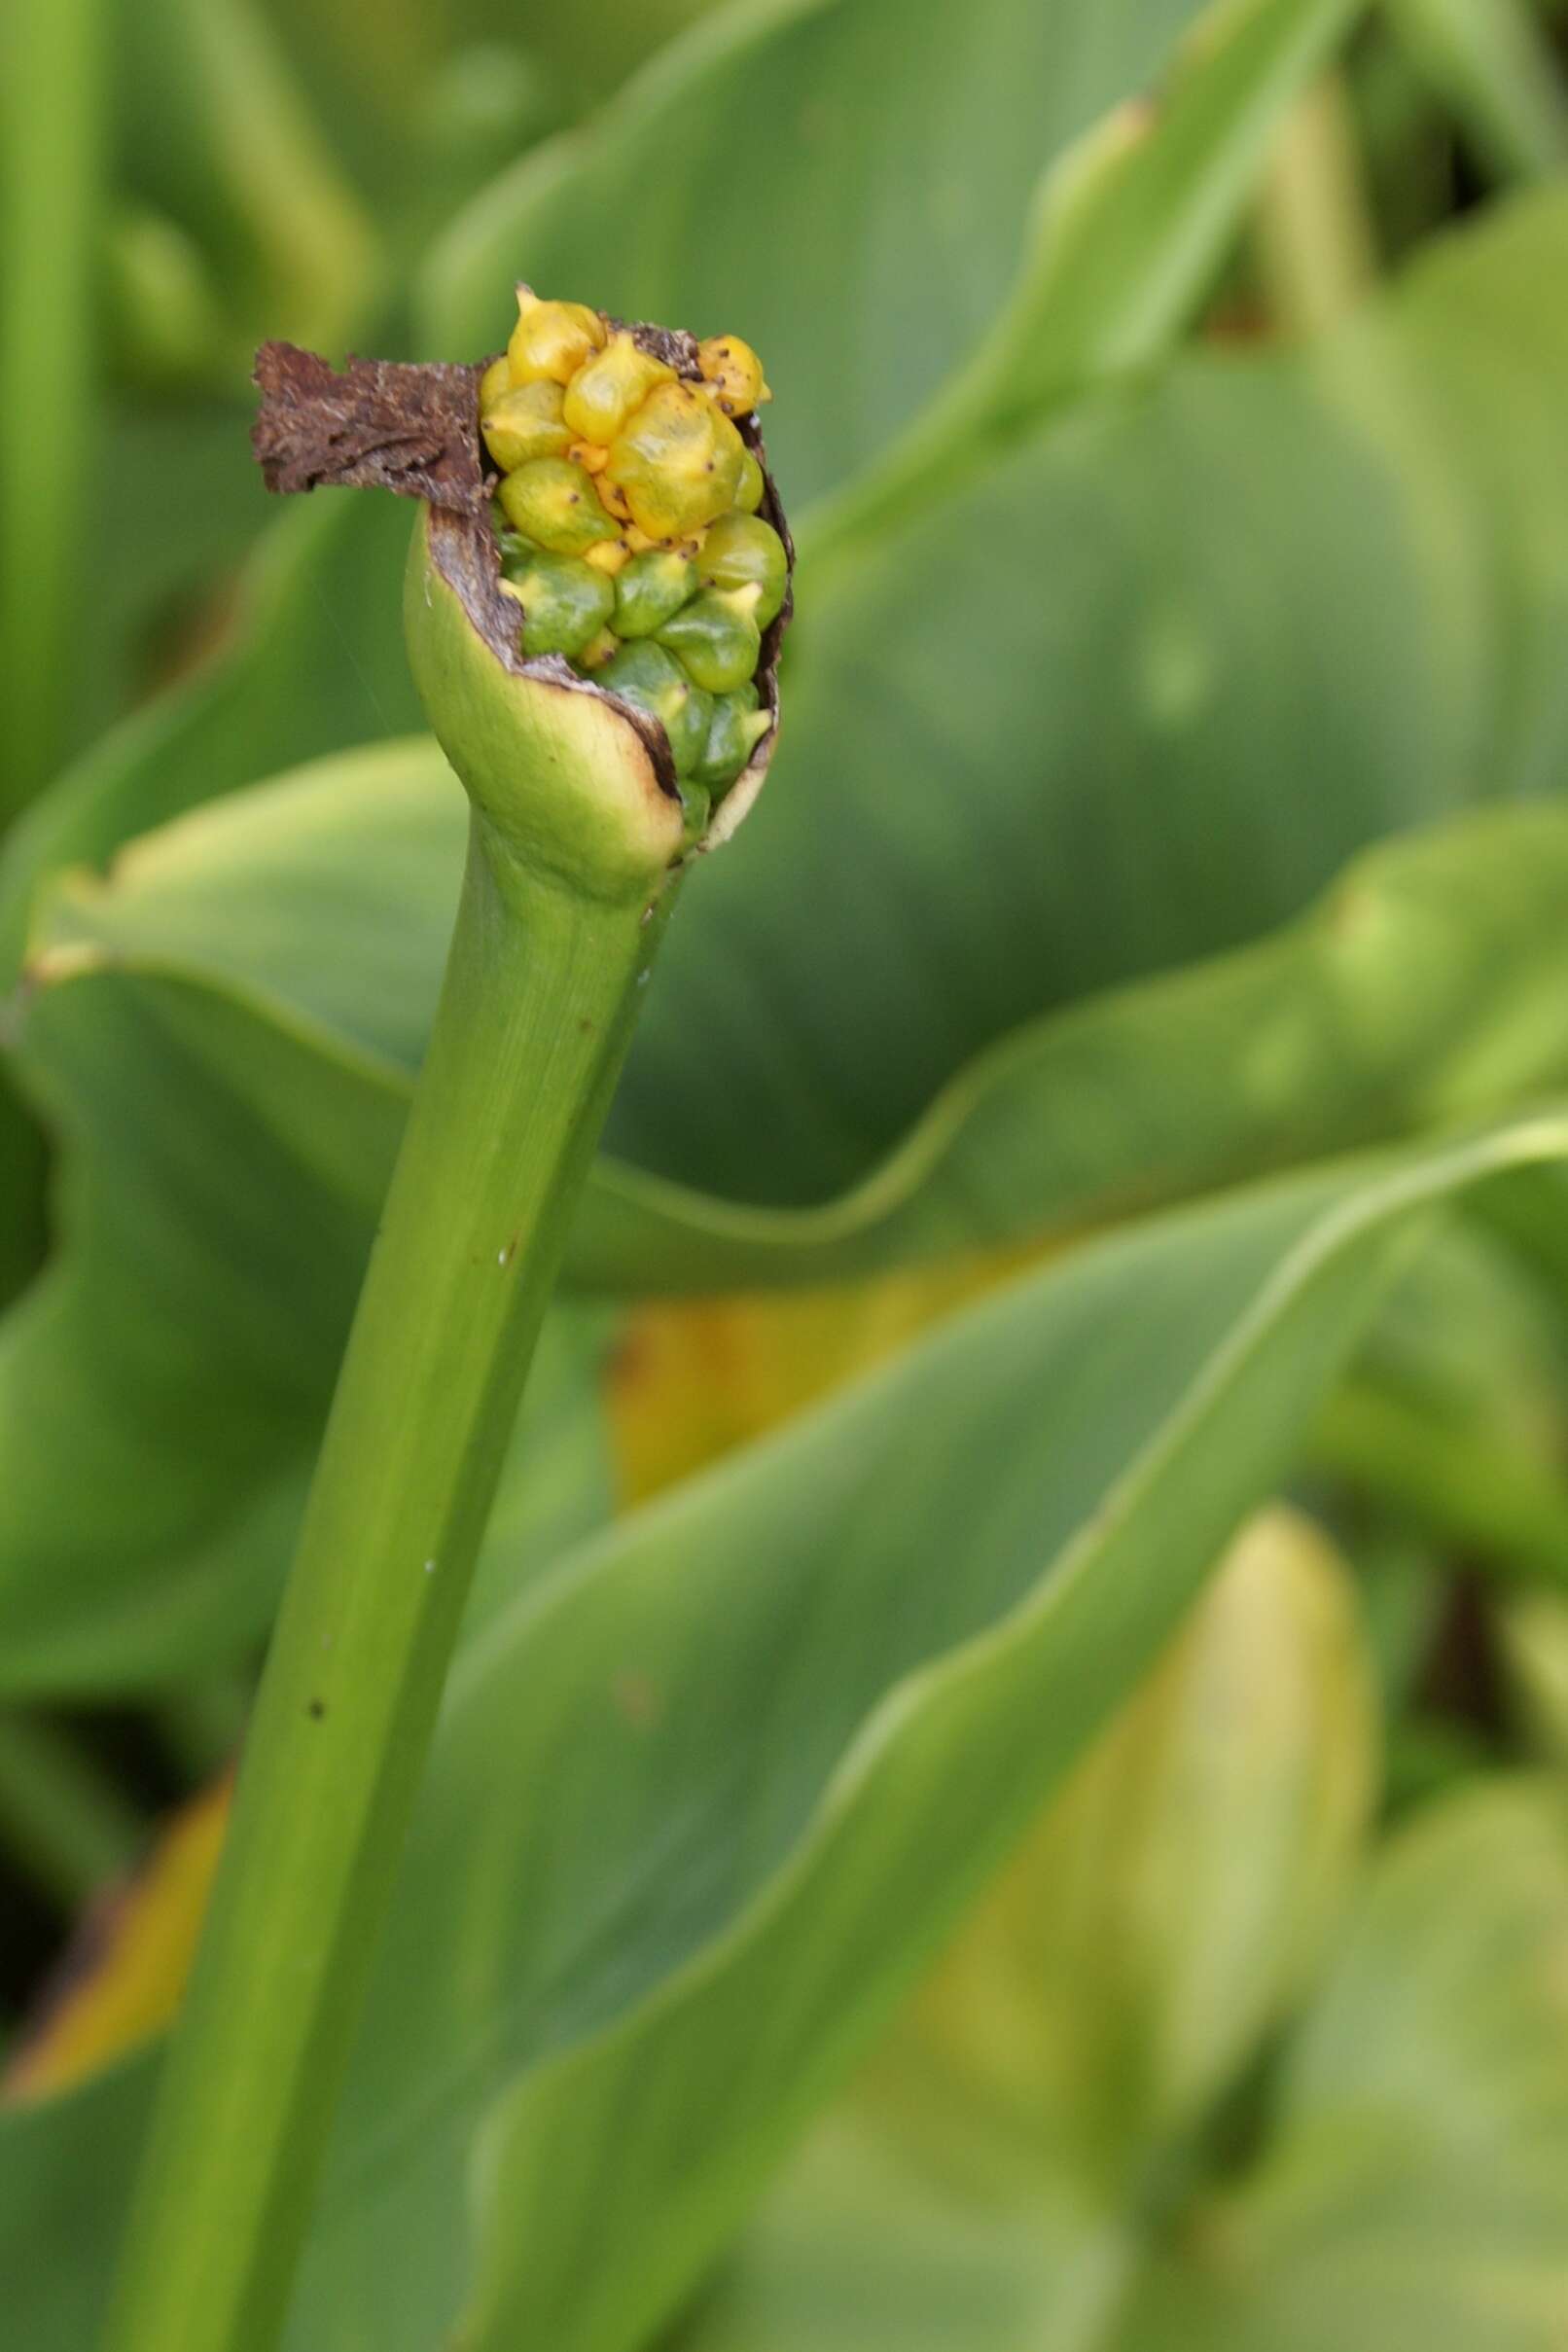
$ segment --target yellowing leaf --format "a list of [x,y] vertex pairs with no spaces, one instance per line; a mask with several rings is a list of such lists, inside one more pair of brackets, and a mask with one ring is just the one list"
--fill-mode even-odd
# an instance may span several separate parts
[[140,1874],[89,1917],[84,1946],[36,2032],[24,2042],[0,2083],[4,2102],[41,2099],[69,2089],[163,2029],[177,2013],[227,1826],[231,1790],[227,1777],[182,1807]]

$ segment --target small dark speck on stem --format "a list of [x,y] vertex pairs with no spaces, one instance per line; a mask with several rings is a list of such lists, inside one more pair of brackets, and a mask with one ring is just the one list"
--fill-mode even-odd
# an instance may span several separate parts
[[326,1703],[317,1696],[308,1702],[307,1713],[311,1719],[319,1721],[326,1715]]

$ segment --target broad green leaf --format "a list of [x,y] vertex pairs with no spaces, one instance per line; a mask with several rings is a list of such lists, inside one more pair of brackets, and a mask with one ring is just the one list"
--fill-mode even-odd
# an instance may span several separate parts
[[[567,2351],[637,2343],[725,2241],[780,2147],[868,2045],[1056,1779],[1143,1674],[1242,1516],[1278,1482],[1306,1416],[1375,1296],[1441,1200],[1512,1165],[1568,1152],[1566,1113],[1387,1162],[1351,1163],[1131,1231],[1014,1285],[819,1412],[611,1530],[471,1641],[454,1682],[348,2088],[292,2339],[301,2352],[429,2352],[471,2277],[464,2186],[475,2130],[485,2117],[471,2340],[514,2344],[524,2328]],[[0,2134],[0,2218],[17,2210]],[[81,2342],[40,2320],[37,2352]],[[89,2091],[75,2112],[90,2137],[98,2103]]]
[[590,126],[552,143],[484,194],[437,246],[423,274],[423,341],[432,355],[481,354],[505,340],[512,282],[520,272],[548,292],[584,295],[618,314],[742,333],[764,353],[778,400],[768,418],[769,450],[796,509],[873,457],[967,355],[999,309],[1016,271],[1030,196],[1041,171],[1115,104],[1150,82],[1199,11],[1199,0],[1102,0],[1089,12],[1072,0],[979,0],[959,27],[943,0],[746,0],[706,20],[641,73]]
[[1353,1586],[1342,1562],[1307,1521],[1276,1509],[1243,1530],[1178,1641],[1034,1828],[873,2062],[866,2095],[917,2110],[922,2080],[988,2109],[1010,2138],[1087,2186],[1126,2197],[1153,2153],[1189,2135],[1310,1982],[1349,1890],[1372,1816],[1378,1742],[1374,1700]]
[[[846,2065],[1052,1777],[1151,1654],[1176,1590],[1189,1595],[1229,1526],[1208,1513],[1238,1475],[1283,1469],[1308,1382],[1327,1375],[1326,1332],[1307,1296],[1335,1322],[1387,1265],[1391,1229],[1353,1209],[1331,1176],[1108,1245],[1003,1294],[842,1403],[771,1449],[781,1469],[772,1542],[832,1574],[808,1621],[848,1664],[860,1639],[886,1640],[889,1620],[934,1625],[909,1586],[910,1560],[961,1550],[963,1635],[890,1694],[826,1789],[814,1835],[717,1943],[602,2033],[536,2069],[491,2123],[481,2170],[490,2227],[465,2341],[488,2349],[535,2331],[567,2352],[612,2352],[641,2342],[725,2237],[768,2160]],[[1229,1287],[1199,1238],[1235,1240],[1254,1215],[1276,1238],[1313,1196],[1326,1223],[1288,1245],[1274,1300],[1304,1278],[1300,1314],[1219,1307],[1233,1336],[1215,1355],[1214,1282]],[[1102,1438],[1175,1336],[1172,1310],[1207,1364],[1188,1360],[1185,1408],[1091,1500]],[[1036,1559],[1050,1546],[1038,1507],[1022,1520],[1005,1463],[1033,1455],[1049,1464],[1051,1525],[1076,1529],[1055,1571],[988,1623],[975,1612],[991,1580],[992,1544],[1023,1539]],[[879,1606],[847,1569],[845,1545],[817,1515],[827,1472],[808,1468],[812,1434],[853,1431],[856,1468],[857,1536],[890,1580]],[[1089,1316],[1054,1362],[1019,1362],[1000,1336],[1044,1299]],[[930,1475],[907,1380],[939,1364],[954,1375],[941,1421]],[[621,1645],[657,1691],[709,1687],[704,1677],[669,1677],[622,1618]],[[1136,1352],[1101,1281],[1139,1263]],[[939,1516],[938,1483],[959,1463],[972,1501],[961,1532]],[[736,1527],[724,1550],[756,1576],[769,1541]],[[1044,1443],[1025,1435],[1041,1394],[1065,1411]],[[666,1544],[686,1535],[678,1497],[653,1515]],[[688,1492],[736,1496],[744,1456],[728,1476]],[[881,1453],[868,1416],[898,1401]],[[1392,1180],[1409,1204],[1419,1160]],[[1159,1269],[1142,1252],[1163,1240],[1173,1254]],[[824,1705],[820,1677],[810,1684],[814,1724]]]
[[827,507],[808,515],[803,541],[813,556],[918,498],[942,493],[987,440],[1040,424],[1043,411],[1107,379],[1152,364],[1166,351],[1207,291],[1290,101],[1361,12],[1361,0],[1222,0],[1193,27],[1157,99],[1132,98],[1089,131],[1046,175],[1035,199],[1026,259],[1007,304],[978,347],[880,461],[873,459]]
[[[166,1679],[196,1661],[239,1656],[268,1622],[406,1107],[374,1067],[324,1058],[296,1027],[265,1026],[173,987],[135,981],[36,988],[26,1011],[27,1065],[53,1128],[68,1145],[57,1213],[65,1246],[0,1329],[0,1676],[9,1688],[125,1689]],[[598,1332],[569,1316],[549,1340],[497,1521],[498,1557],[544,1556],[603,1514],[607,1474],[595,1388]],[[394,751],[367,759],[387,806],[408,784],[409,758]]]
[[1568,163],[1568,94],[1551,47],[1532,0],[1387,0],[1387,12],[1417,61],[1451,104],[1481,154],[1504,178],[1531,179],[1550,174]]
[[296,760],[410,728],[420,715],[408,676],[398,615],[410,517],[400,500],[327,496],[286,514],[259,548],[245,577],[229,642],[197,672],[123,724],[70,769],[11,837],[0,862],[0,974],[9,985],[22,955],[33,893],[52,867],[107,859],[127,837]]
[[[1368,852],[1305,918],[1259,945],[1090,1000],[1024,1027],[962,1073],[867,1182],[821,1208],[768,1212],[663,1183],[624,1162],[600,1163],[573,1249],[580,1282],[633,1291],[820,1282],[933,1257],[1055,1237],[1307,1158],[1474,1118],[1568,1077],[1559,1010],[1567,980],[1568,813],[1553,803],[1482,811]],[[424,1046],[462,853],[462,807],[439,758],[414,744],[304,770],[150,836],[123,854],[108,883],[69,875],[50,896],[34,940],[40,979],[100,991],[183,989],[197,1051],[209,1000],[214,1022],[203,1084],[232,1086],[236,1024],[246,1013],[345,1066],[347,1085],[381,1084],[389,1106],[359,1168],[368,1194],[388,1173],[387,1143]],[[720,869],[698,874],[674,925],[674,955],[690,909]]]
[[[183,819],[123,853],[107,885],[73,876],[51,896],[19,1033],[23,1067],[69,1153],[56,1266],[0,1330],[0,1619],[2,1672],[18,1688],[100,1686],[106,1673],[138,1680],[235,1648],[266,1619],[422,1043],[460,858],[460,797],[417,742],[329,764]],[[1418,1134],[1519,1100],[1566,1077],[1561,1033],[1568,817],[1543,805],[1489,811],[1372,854],[1317,915],[1260,947],[1051,1016],[996,1051],[944,1095],[871,1182],[824,1210],[770,1215],[665,1186],[623,1165],[600,1165],[575,1248],[579,1286],[669,1290],[814,1284],[906,1263],[1054,1238],[1358,1143]],[[1470,1404],[1415,1422],[1423,1448],[1406,1477],[1410,1429],[1384,1425],[1399,1393],[1385,1380],[1376,1402],[1320,1435],[1323,1456],[1477,1534],[1476,1511],[1495,1498],[1490,1530],[1537,1564],[1564,1556],[1561,1485],[1548,1460],[1513,1449],[1469,1467],[1485,1431]],[[913,1330],[934,1301],[874,1301],[857,1345]]]
[[[1013,2136],[969,2130],[949,2100],[947,2164],[936,2159],[916,2077],[903,2116],[839,2110],[806,2142],[681,2343],[685,2352],[860,2351],[1020,2352],[1048,2341],[1058,2352],[1378,2352],[1426,2344],[1441,2352],[1551,2352],[1560,2332],[1568,2100],[1562,2058],[1568,1934],[1568,1822],[1558,1794],[1522,1781],[1449,1799],[1388,1847],[1285,2060],[1261,2156],[1238,2191],[1185,2195],[1113,2232],[1091,2204],[1065,2205],[1024,2175]],[[1052,2016],[1047,1977],[1015,2030]],[[1092,2005],[1103,1955],[1087,1955],[1076,1991]]]
[[[264,1619],[340,1345],[364,1246],[396,1143],[438,970],[461,843],[459,798],[420,744],[339,762],[186,818],[123,854],[108,886],[73,879],[55,895],[40,943],[22,1039],[26,1065],[73,1152],[60,1263],[4,1328],[0,1361],[14,1468],[0,1483],[6,1671],[23,1685],[145,1675],[241,1642]],[[1046,1021],[1008,1045],[942,1099],[872,1185],[827,1211],[766,1217],[601,1167],[579,1243],[580,1279],[659,1286],[814,1282],[913,1258],[1066,1233],[1290,1159],[1470,1117],[1564,1076],[1556,1010],[1565,980],[1559,906],[1568,883],[1568,818],[1545,806],[1490,812],[1373,854],[1316,917],[1266,945]],[[1413,1491],[1449,1512],[1478,1426],[1466,1405],[1457,1447],[1433,1420]],[[1501,1494],[1499,1527],[1561,1510],[1544,1466]],[[1403,1457],[1365,1411],[1338,1424],[1361,1442],[1371,1429],[1384,1484]]]
[[[1568,512],[1554,385],[1568,368],[1536,292],[1568,251],[1568,203],[1542,197],[1434,261],[1377,322],[1301,360],[1197,361],[1145,398],[1119,401],[1028,445],[914,528],[878,535],[817,589],[805,578],[781,764],[742,840],[688,893],[615,1120],[614,1145],[647,1170],[741,1200],[822,1201],[867,1175],[945,1082],[1007,1031],[1043,1010],[1255,936],[1296,913],[1361,844],[1488,792],[1541,791],[1559,773],[1568,708],[1555,653],[1568,621]],[[71,785],[12,864],[11,916],[43,866],[92,855],[201,795],[204,758],[220,786],[257,772],[240,729],[203,723],[201,699],[160,713],[169,757],[133,731]],[[283,642],[204,688],[241,703],[267,758],[299,756],[369,699],[312,596],[284,611],[309,661],[311,693],[293,693]],[[346,626],[369,631],[402,519],[343,500],[344,571],[323,599]],[[396,650],[381,639],[373,726],[395,726],[408,706]],[[985,695],[953,700],[951,679],[982,671]]]
[[1568,1818],[1559,1790],[1522,1781],[1461,1794],[1422,1816],[1390,1846],[1321,1995],[1284,2064],[1265,2156],[1238,2191],[1197,2210],[1173,2261],[1155,2272],[1115,2338],[1116,2352],[1191,2352],[1222,2342],[1229,2352],[1385,2352],[1392,2346],[1457,2352],[1555,2352],[1568,2292]]
[[1106,2306],[1145,2254],[1144,2184],[1186,2146],[1245,2061],[1306,1989],[1359,1867],[1377,1742],[1353,1589],[1340,1562],[1304,1522],[1275,1512],[1243,1533],[1179,1639],[1047,1809],[846,2094],[812,2127],[701,2301],[682,2351],[879,2352],[883,2345],[949,2352],[1074,2352],[1101,2341]]
[[[1357,842],[1456,805],[1498,766],[1497,789],[1537,790],[1551,779],[1567,709],[1556,650],[1568,606],[1553,497],[1567,498],[1540,272],[1562,253],[1568,207],[1548,198],[1519,207],[1486,233],[1460,239],[1392,308],[1308,363],[1200,362],[1020,453],[985,484],[990,541],[1019,567],[1013,648],[945,756],[950,655],[921,581],[977,561],[973,493],[838,572],[804,626],[789,722],[792,746],[745,835],[687,894],[615,1130],[640,1168],[580,1264],[600,1279],[645,1285],[772,1279],[784,1254],[759,1248],[747,1199],[822,1200],[866,1179],[946,1081],[1020,1020],[1265,929],[1295,911]],[[392,502],[345,499],[290,518],[267,558],[269,623],[254,647],[148,713],[51,800],[16,845],[9,912],[21,920],[40,870],[102,854],[137,828],[253,774],[303,738],[383,723],[406,707],[402,657],[377,631],[406,519]],[[1094,1158],[1115,1111],[1094,1063],[1072,1124],[1025,1106],[1008,1143],[1005,1194],[977,1153],[946,1194],[969,1108],[961,1086],[934,1121],[903,1173],[827,1213],[797,1258],[802,1275],[1010,1232],[1070,1229],[1182,1190],[1367,1138],[1381,1109],[1352,1094],[1301,1135],[1296,1005],[1281,999],[1238,1058],[1233,1032],[1211,1031],[1199,1092],[1231,1123],[1208,1158],[1191,1158],[1189,1103],[1157,1073],[1178,1164],[1152,1183],[1150,1138],[1140,1125]],[[24,1031],[89,1022],[78,1000],[120,997],[100,1128],[116,1099],[139,1118],[136,1075],[144,1010],[173,1133],[259,1123],[289,1165],[308,1097],[327,1106],[365,1219],[380,1188],[401,1116],[401,1087],[355,1050],[345,1085],[321,1039],[256,1018],[243,1001],[108,966],[35,998]],[[1399,927],[1404,972],[1420,966],[1420,990],[1355,929],[1328,955],[1325,1027],[1308,1064],[1338,1086],[1339,980],[1347,965],[1367,985],[1347,1000],[1356,1035],[1396,1049],[1359,1073],[1398,1104],[1406,1053],[1419,1071],[1405,1130],[1509,1099],[1548,1079],[1559,1031],[1543,967],[1525,973],[1519,1027],[1503,1008],[1483,1052],[1454,1065],[1444,1036],[1429,1064],[1418,1016],[1458,948]],[[114,1392],[115,1318],[96,1330],[87,1291],[73,1328],[88,1351],[65,1372],[39,1297],[23,1303],[5,1342],[17,1446],[35,1465],[34,1511],[58,1530],[48,1469],[76,1457],[27,1436],[33,1408],[60,1432]],[[215,1286],[130,1234],[121,1263],[159,1269],[171,1337],[146,1323],[144,1347],[185,1368],[156,1447],[118,1454],[111,1491],[143,1497],[138,1520],[164,1508],[144,1480],[181,1414],[203,1409],[205,1365],[226,1353]],[[446,918],[439,877],[389,905],[378,950],[356,935],[366,972],[391,973],[371,1043],[433,982]],[[347,979],[333,950],[345,889],[318,878],[315,918],[302,941],[288,886],[248,923],[274,922],[278,958],[305,986],[318,963]],[[326,1383],[346,1301],[309,1281],[304,1323],[277,1331],[291,1277],[266,1302],[279,1344]],[[221,1495],[273,1550],[293,1502],[243,1480]],[[1047,609],[1016,522],[1031,482],[1048,543],[1064,551]],[[85,1592],[117,1576],[102,1516],[86,1532]],[[80,1583],[57,1561],[28,1607],[71,1615]],[[1494,952],[1512,958],[1514,886],[1499,873]],[[125,1525],[124,1558],[157,1556],[167,1531]],[[682,1176],[703,1195],[730,1195],[721,1216],[647,1179]],[[627,1234],[627,1202],[663,1229],[658,1253]],[[210,1628],[223,1620],[222,1581],[195,1576]],[[114,1406],[122,1443],[144,1425],[133,1391]],[[1508,427],[1524,427],[1533,477],[1515,476]],[[176,1083],[156,1030],[173,1019],[182,1042]],[[278,1412],[270,1374],[240,1424]],[[1420,429],[1403,456],[1384,438],[1402,418]]]

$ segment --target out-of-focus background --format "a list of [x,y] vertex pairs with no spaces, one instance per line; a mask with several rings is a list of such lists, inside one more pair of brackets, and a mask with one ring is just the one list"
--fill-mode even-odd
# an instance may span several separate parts
[[[1303,1260],[1259,1297],[1300,1376],[1229,1387],[1178,1359],[1234,1309],[1291,1184],[1364,1201],[1363,1153],[1420,1153],[1550,1101],[1568,1073],[1568,5],[1541,0],[9,0],[0,64],[0,2229],[24,2352],[80,2352],[95,2314],[159,2033],[172,2014],[222,1830],[227,1782],[438,980],[462,825],[405,672],[398,615],[408,510],[355,493],[269,503],[247,450],[255,343],[473,360],[505,342],[513,283],[757,343],[777,398],[763,421],[802,553],[779,756],[746,835],[689,886],[614,1117],[507,1478],[400,1917],[330,2178],[382,2184],[313,2246],[294,2347],[421,2352],[465,2309],[475,2345],[575,2344],[539,2252],[572,2240],[524,2163],[469,2176],[549,2052],[731,1963],[776,1898],[786,1984],[836,1924],[804,1901],[817,1823],[929,1667],[1006,1642],[1119,1511],[1138,1527],[1092,1656],[1154,1656],[1202,1560],[1219,1569],[1151,1671],[1084,1669],[1038,1711],[987,1685],[1000,1815],[1084,1700],[1100,1732],[902,2007],[897,1900],[842,1960],[844,1996],[888,2010],[848,2086],[734,2157],[735,2197],[640,2334],[634,2262],[616,2341],[715,2352],[1560,2352],[1568,2317],[1568,1197],[1549,1171],[1438,1208],[1372,1280],[1348,1364],[1294,1302]],[[599,2218],[606,2270],[701,2126],[675,2109]],[[603,1697],[536,1750],[530,1677],[570,1673]],[[851,1383],[878,1366],[895,1384],[880,1485],[857,1483],[880,1408]],[[935,1944],[942,1867],[911,1862],[908,1944]],[[433,2115],[423,2160],[383,2159],[379,2118]],[[551,1578],[567,1596],[540,1666],[527,1609]],[[1132,1490],[1157,1450],[1183,1470],[1158,1507]],[[529,1792],[592,1790],[562,1831]],[[946,1326],[1006,1285],[993,1326]]]

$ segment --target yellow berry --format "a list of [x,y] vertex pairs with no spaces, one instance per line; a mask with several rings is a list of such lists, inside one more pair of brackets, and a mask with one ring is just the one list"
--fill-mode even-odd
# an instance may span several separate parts
[[613,659],[621,649],[621,639],[608,627],[604,627],[576,657],[578,667],[590,670],[598,669]]
[[582,465],[591,474],[597,474],[603,471],[608,461],[608,450],[599,445],[579,439],[572,442],[566,452],[569,458]]
[[488,412],[511,388],[512,381],[509,361],[504,354],[486,366],[480,378],[479,397],[480,412],[481,416]]
[[655,539],[682,537],[701,528],[731,505],[743,472],[744,447],[731,422],[688,383],[673,381],[659,386],[637,410],[612,446],[606,475],[624,491],[636,525]]
[[728,335],[709,339],[698,345],[697,360],[702,375],[713,387],[718,403],[728,416],[745,414],[772,398],[765,379],[762,362],[753,348],[739,338]]
[[522,385],[546,378],[565,386],[585,361],[604,345],[607,331],[599,314],[582,303],[543,301],[524,285],[517,286],[518,319],[509,340],[507,355],[513,382]]
[[525,385],[513,387],[489,408],[481,409],[481,429],[487,449],[497,466],[506,474],[541,457],[564,455],[571,438],[561,415],[561,387],[546,379]]
[[631,559],[632,552],[623,539],[596,542],[588,552],[584,559],[608,576],[615,577]]
[[638,346],[629,331],[622,329],[613,336],[604,349],[581,366],[565,392],[565,414],[576,435],[607,447],[657,384],[673,380],[674,370]]

